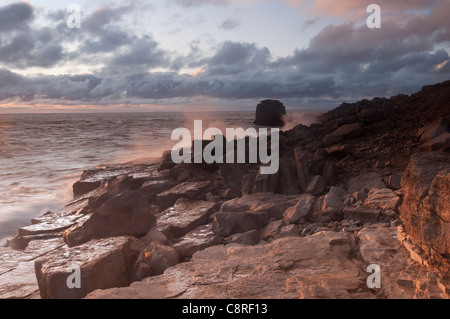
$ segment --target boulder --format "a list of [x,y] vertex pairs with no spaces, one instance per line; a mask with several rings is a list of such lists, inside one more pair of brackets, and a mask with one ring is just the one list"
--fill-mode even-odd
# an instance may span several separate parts
[[298,222],[302,218],[308,219],[313,213],[316,201],[315,197],[309,194],[304,194],[301,198],[296,205],[289,208],[285,211],[283,216],[286,221],[290,223],[294,223]]
[[141,252],[136,262],[133,267],[133,281],[138,280],[139,281],[145,278],[150,276],[154,276],[162,274],[168,268],[177,264],[179,257],[177,251],[173,248],[169,246],[156,242],[152,242]]
[[418,130],[417,134],[420,138],[420,143],[424,144],[432,140],[445,133],[450,133],[450,119],[448,118],[442,118],[437,121],[426,126]]
[[178,238],[183,236],[190,231],[206,223],[209,217],[219,206],[214,202],[202,201],[198,201],[190,199],[180,198],[175,204],[175,205],[158,214],[157,215],[157,223],[156,223],[158,230],[162,232],[165,236]]
[[320,196],[325,190],[326,185],[327,183],[325,179],[321,176],[319,175],[315,175],[311,180],[307,188],[306,192],[311,194],[315,196]]
[[279,171],[274,174],[262,174],[261,171],[261,166],[256,177],[254,186],[253,191],[254,193],[261,192],[259,193],[264,193],[268,192],[275,193],[277,189],[278,182],[279,176]]
[[325,136],[323,140],[323,144],[326,146],[329,146],[337,144],[344,140],[348,138],[356,137],[362,133],[363,126],[361,123],[357,122],[352,124],[343,125],[333,132]]
[[286,209],[295,205],[301,199],[300,195],[292,196],[269,193],[256,193],[254,194],[245,195],[240,198],[236,198],[225,202],[221,205],[220,211],[225,212],[243,212],[247,211],[252,212],[264,212],[268,213],[270,218],[281,219]]
[[152,227],[154,228],[150,229],[146,235],[139,239],[143,244],[148,245],[153,242],[157,242],[162,244],[166,244],[168,240],[168,238],[161,232],[156,228],[158,227]]
[[212,229],[212,223],[200,226],[189,232],[181,238],[179,242],[175,243],[173,246],[177,251],[181,258],[190,258],[196,252],[204,249],[210,246],[216,245],[220,244],[223,240],[223,238],[219,236],[216,236]]
[[386,186],[381,179],[381,178],[378,173],[372,172],[374,173],[370,173],[353,177],[348,180],[347,185],[348,185],[347,190],[349,193],[353,193],[358,191],[363,188],[370,190],[373,188],[385,188]]
[[[130,271],[139,253],[138,246],[135,239],[128,237],[116,237],[106,239],[94,240],[80,246],[69,248],[65,246],[58,248],[51,253],[35,261],[35,271],[41,298],[46,299],[75,299],[82,298],[92,291],[99,289],[106,289],[114,287],[121,287],[129,285],[131,275]],[[76,269],[79,269],[80,277],[80,288],[69,288],[67,284],[69,276],[75,273]]]
[[179,184],[176,186],[160,193],[156,195],[156,203],[163,209],[167,208],[175,204],[176,201],[181,198],[188,198],[192,199],[198,196],[210,186],[210,182],[206,181],[201,182],[186,182]]
[[347,237],[344,233],[320,232],[312,236],[282,238],[267,244],[254,246],[231,245],[210,247],[194,254],[191,262],[179,264],[166,270],[164,274],[160,276],[147,278],[140,282],[133,283],[130,287],[104,290],[91,293],[87,298],[145,298],[182,298],[202,299],[212,297],[222,299],[249,299],[272,298],[282,299],[301,298],[369,298],[373,294],[360,282],[365,280],[365,276],[349,257],[351,248],[349,243],[330,247],[329,240]]
[[401,189],[401,180],[403,176],[403,173],[399,173],[401,174],[397,174],[391,175],[385,178],[385,182],[387,186],[395,190]]
[[267,240],[275,237],[284,225],[283,219],[270,222],[265,228],[260,231],[260,238],[263,240]]
[[252,230],[259,230],[264,227],[268,219],[268,214],[264,212],[218,212],[214,217],[213,224],[212,228],[215,234],[222,237],[227,237],[233,234],[239,233],[243,233]]
[[256,117],[254,123],[256,125],[274,127],[281,127],[285,125],[283,118],[286,114],[285,106],[280,101],[274,100],[262,100],[257,106],[256,113]]
[[302,147],[298,147],[294,150],[296,165],[297,179],[298,183],[301,193],[305,193],[309,184],[311,177],[309,171],[307,157],[307,152],[303,151]]
[[391,189],[385,188],[380,189],[372,189],[369,191],[367,199],[363,202],[365,207],[385,210],[396,210],[400,204],[401,200]]
[[152,180],[144,183],[144,184],[137,190],[142,193],[147,197],[149,203],[150,202],[154,202],[157,194],[165,191],[177,185],[177,182],[176,182],[169,180]]
[[259,238],[258,231],[256,230],[251,230],[244,233],[242,233],[234,234],[224,239],[224,244],[231,244],[250,245],[254,245],[258,243],[259,242]]
[[369,222],[377,222],[381,214],[379,209],[376,209],[364,207],[346,207],[343,209],[344,215],[344,219],[348,219],[359,220],[364,223]]
[[340,187],[336,186],[332,186],[330,190],[326,195],[321,197],[319,201],[319,210],[326,211],[324,210],[332,209],[337,210],[339,211],[343,209],[345,205],[344,201],[351,196],[347,191]]
[[284,157],[280,159],[278,185],[277,189],[280,194],[291,195],[295,195],[300,194],[300,190],[298,184],[296,176],[297,169],[296,168],[296,164],[294,159],[289,157]]
[[65,242],[71,247],[85,243],[93,239],[97,239],[116,236],[130,236],[141,237],[147,233],[156,223],[156,219],[153,215],[154,212],[148,204],[145,196],[139,192],[133,191],[126,191],[104,203],[101,207],[91,214],[89,218],[80,225],[75,226],[65,231],[64,236]]
[[324,167],[322,175],[323,179],[329,184],[331,184],[333,179],[336,166],[336,163],[332,161],[326,161]]
[[102,181],[91,181],[93,182],[85,181],[78,181],[73,184],[73,193],[75,198],[83,195],[92,191],[96,189],[100,186],[101,182]]
[[450,150],[450,133],[446,132],[421,145],[420,149],[424,151],[436,151],[449,152]]
[[431,152],[429,153],[417,153],[413,155],[402,179],[402,186],[404,193],[403,203],[399,208],[401,219],[406,232],[411,237],[409,238],[426,252],[434,251],[442,255],[446,255],[450,254],[450,217],[449,213],[450,209],[449,201],[450,187],[450,154],[444,153]]
[[235,190],[240,194],[237,196],[241,196],[243,181],[242,183],[243,176],[247,174],[248,172],[247,164],[242,164],[236,163],[234,164],[225,163],[221,164],[218,164],[219,168],[219,173],[223,180],[223,187],[226,188]]

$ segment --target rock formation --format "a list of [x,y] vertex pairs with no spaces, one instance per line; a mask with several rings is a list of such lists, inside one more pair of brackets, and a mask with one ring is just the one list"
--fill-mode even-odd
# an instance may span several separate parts
[[[0,298],[179,298],[449,298],[450,284],[450,206],[450,161],[448,143],[450,108],[450,81],[424,88],[416,94],[346,103],[322,115],[319,123],[308,126],[300,125],[280,134],[280,171],[268,177],[260,174],[260,163],[225,164],[174,164],[166,151],[159,162],[148,164],[121,164],[87,170],[73,187],[75,199],[59,212],[49,212],[33,220],[31,225],[22,227],[6,247],[0,247]],[[381,268],[381,288],[369,288],[366,283],[368,266],[376,264]],[[73,267],[81,269],[81,289],[70,289],[65,283]],[[280,104],[262,101],[261,105],[276,105],[282,115]]]
[[286,113],[285,106],[280,101],[276,100],[263,100],[257,105],[255,121],[254,122],[255,125],[274,127],[281,127],[285,124],[283,120],[283,116],[287,114]]

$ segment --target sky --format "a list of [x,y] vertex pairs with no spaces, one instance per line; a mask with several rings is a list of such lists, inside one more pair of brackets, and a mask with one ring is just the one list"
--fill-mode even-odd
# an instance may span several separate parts
[[[400,0],[173,0],[120,1],[109,0],[41,0],[25,2],[0,1],[0,113],[39,112],[86,112],[234,110],[254,110],[258,101],[269,98],[279,99],[290,109],[331,109],[343,102],[378,96],[389,97],[400,93],[411,94],[427,85],[450,79],[450,1]],[[372,3],[378,4],[381,9],[381,28],[369,28],[366,23],[368,17],[367,6]],[[73,12],[67,9],[74,5],[80,8],[80,28],[69,28],[67,21],[73,22]]]

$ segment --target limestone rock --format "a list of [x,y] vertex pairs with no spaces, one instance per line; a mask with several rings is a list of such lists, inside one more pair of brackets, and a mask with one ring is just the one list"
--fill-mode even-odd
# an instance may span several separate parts
[[373,189],[369,191],[368,196],[364,203],[365,206],[371,208],[387,210],[396,210],[399,205],[401,201],[399,197],[390,189],[386,188],[380,189]]
[[343,211],[344,213],[344,219],[348,219],[359,220],[364,223],[367,222],[377,222],[380,216],[380,211],[381,210],[377,209],[362,207],[345,207]]
[[348,138],[355,137],[361,134],[363,126],[361,123],[358,122],[356,123],[344,125],[339,128],[335,131],[325,136],[323,140],[323,144],[326,146],[330,146],[339,143],[343,140]]
[[218,205],[214,202],[198,201],[190,199],[181,198],[177,200],[174,206],[169,208],[157,215],[157,223],[156,223],[158,230],[168,237],[181,237],[193,229],[206,223],[210,215],[216,210]]
[[347,236],[341,233],[327,232],[321,232],[312,236],[304,237],[291,237],[279,239],[269,244],[253,246],[213,246],[194,254],[192,262],[179,264],[166,270],[164,274],[160,276],[147,278],[141,282],[135,282],[130,287],[95,291],[87,298],[168,298],[197,299],[210,298],[231,299],[235,298],[242,299],[277,298],[285,299],[296,298],[351,298],[355,291],[360,298],[371,296],[369,290],[361,285],[358,268],[349,258],[350,250],[350,245],[346,244],[330,246],[329,240]]
[[212,223],[208,223],[210,224],[200,226],[189,232],[184,236],[175,244],[173,246],[177,251],[181,258],[185,258],[192,257],[193,254],[198,251],[214,245],[220,244],[222,242],[223,238],[215,235],[212,229]]
[[263,228],[268,219],[268,214],[264,212],[220,212],[215,215],[213,223],[213,232],[219,236],[227,237],[233,234],[247,232],[247,231],[256,229],[257,230]]
[[147,201],[144,195],[135,191],[127,191],[109,200],[94,212],[83,224],[75,226],[67,230],[64,234],[64,241],[71,247],[85,243],[92,239],[97,239],[116,236],[129,236],[142,237],[155,225],[156,221],[152,209],[148,206]]
[[294,223],[298,222],[302,218],[308,218],[312,215],[316,201],[315,197],[309,194],[304,194],[301,198],[296,205],[289,208],[284,212],[284,219],[290,223]]
[[432,250],[444,255],[450,253],[450,221],[449,214],[450,208],[448,199],[450,191],[449,173],[450,167],[450,154],[433,152],[431,153],[418,153],[413,155],[402,179],[402,187],[404,191],[404,197],[403,202],[399,209],[402,222],[405,229],[413,242],[417,244],[426,251]]
[[311,194],[315,196],[319,196],[324,192],[326,185],[327,182],[326,181],[322,176],[318,175],[317,175],[313,177],[307,188],[306,192]]
[[150,276],[154,276],[162,274],[168,268],[177,264],[179,259],[177,251],[172,247],[155,242],[152,242],[142,251],[133,267],[133,280],[141,280],[145,278]]
[[196,197],[210,186],[210,182],[206,181],[201,182],[186,182],[179,184],[176,186],[160,193],[156,195],[156,202],[160,207],[164,209],[174,205],[177,200],[181,198],[188,198],[192,199]]
[[285,210],[290,207],[295,205],[301,198],[300,195],[295,196],[291,196],[269,193],[253,193],[255,194],[245,195],[240,198],[236,198],[223,203],[220,209],[223,212],[243,212],[247,211],[254,212],[265,212],[269,214],[269,217],[277,219],[281,219]]
[[[94,240],[83,245],[72,248],[62,247],[54,251],[49,255],[35,261],[35,271],[41,297],[45,299],[76,299],[84,297],[88,293],[97,289],[104,289],[127,286],[130,282],[130,270],[139,252],[133,249],[133,239],[129,237],[116,237],[106,239]],[[79,288],[70,289],[67,285],[67,279],[72,273],[79,266],[81,279]]]
[[386,187],[381,178],[377,173],[373,172],[374,173],[370,173],[353,177],[349,179],[347,184],[348,186],[347,190],[349,193],[353,193],[358,191],[363,188],[368,188],[366,189],[371,190],[373,188],[384,188]]
[[284,105],[280,101],[274,100],[262,100],[257,106],[256,113],[256,117],[254,123],[256,125],[267,126],[280,127],[284,125],[283,115],[284,116],[286,115],[286,111]]

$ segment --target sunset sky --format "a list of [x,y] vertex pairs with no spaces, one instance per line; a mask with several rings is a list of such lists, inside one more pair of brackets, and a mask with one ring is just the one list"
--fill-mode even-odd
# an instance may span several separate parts
[[[253,110],[259,100],[267,98],[281,99],[288,108],[307,109],[322,109],[334,107],[345,101],[415,92],[423,86],[450,79],[450,2],[417,0],[350,0],[346,1],[324,0],[152,0],[141,1],[62,0],[38,0],[26,2],[0,1],[0,113],[25,112],[193,110],[204,108],[222,110],[234,109]],[[382,24],[380,29],[368,29],[366,6],[377,3],[382,9]],[[68,28],[65,21],[70,14],[65,10],[71,3],[81,7],[81,28]]]

